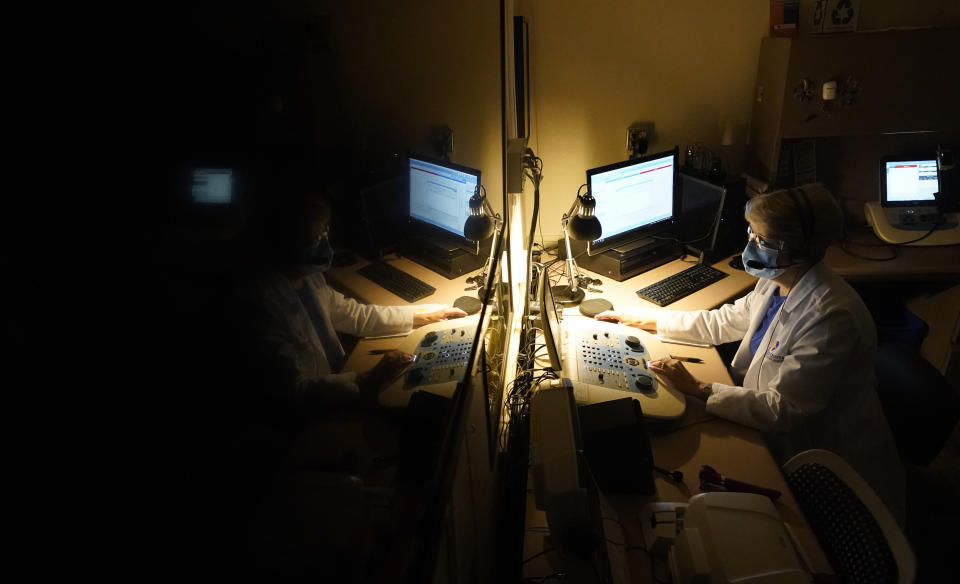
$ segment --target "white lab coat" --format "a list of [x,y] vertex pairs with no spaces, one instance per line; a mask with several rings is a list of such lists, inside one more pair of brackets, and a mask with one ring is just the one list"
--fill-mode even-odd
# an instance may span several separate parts
[[657,316],[658,335],[665,341],[672,339],[718,344],[742,340],[730,367],[735,386],[716,383],[706,405],[707,412],[762,430],[775,457],[781,463],[794,454],[814,447],[833,451],[848,461],[885,501],[895,516],[902,519],[904,508],[904,476],[895,444],[875,389],[874,360],[877,333],[872,318],[855,291],[821,262],[809,269],[789,293],[779,313],[770,324],[754,356],[750,356],[750,340],[760,324],[777,284],[761,278],[752,292],[732,303],[710,311],[660,311]]
[[[346,402],[356,399],[359,394],[356,372],[333,373],[330,363],[341,361],[345,355],[338,339],[332,344],[340,351],[335,355],[328,355],[298,294],[285,276],[277,275],[265,281],[260,292],[264,313],[261,325],[261,334],[267,352],[274,365],[270,371],[274,378],[268,381],[285,391],[292,389],[296,396],[315,398],[328,403]],[[381,306],[362,304],[341,294],[330,287],[320,272],[305,276],[305,282],[319,306],[326,334],[335,340],[337,332],[360,336],[374,336],[409,333],[412,329],[415,306]]]

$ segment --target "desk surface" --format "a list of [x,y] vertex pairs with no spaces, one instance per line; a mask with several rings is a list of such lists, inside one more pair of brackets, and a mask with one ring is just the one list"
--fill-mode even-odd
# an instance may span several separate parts
[[[637,290],[695,265],[695,260],[687,258],[675,260],[621,282],[600,276],[580,267],[585,274],[602,279],[602,293],[585,291],[587,299],[596,298],[604,298],[613,303],[615,310],[638,305],[657,308],[655,304],[642,299],[635,294]],[[711,266],[730,275],[717,282],[677,301],[663,308],[679,310],[711,309],[738,298],[754,287],[757,279],[744,271],[733,268],[729,264],[730,258],[725,258]],[[562,275],[562,261],[551,266],[551,279],[556,282],[559,277],[560,284],[566,284],[566,279]],[[573,311],[567,308],[564,315]]]
[[[701,465],[708,464],[727,476],[777,489],[784,493],[776,505],[784,521],[792,528],[816,571],[829,572],[829,565],[790,491],[778,466],[765,446],[759,432],[706,414],[701,402],[688,398],[685,415],[668,430],[651,432],[651,442],[655,459],[659,466],[684,472],[684,485],[676,485],[661,476],[656,477],[656,497],[620,495],[609,498],[623,526],[625,543],[629,546],[643,544],[639,513],[644,504],[654,500],[683,502],[700,492],[697,476]],[[743,294],[755,284],[755,278],[731,267],[724,260],[713,265],[730,276],[671,305],[671,309],[700,309],[716,307]],[[603,279],[602,294],[587,291],[587,297],[607,297],[617,308],[646,303],[635,295],[635,290],[686,268],[691,263],[677,260],[623,282]],[[331,270],[331,280],[343,290],[363,301],[381,304],[407,304],[402,300],[353,272],[364,263],[353,266]],[[476,293],[464,290],[467,276],[448,280],[417,264],[402,258],[390,262],[436,287],[438,292],[422,302],[452,303],[456,297]],[[671,353],[702,358],[703,364],[686,364],[694,375],[705,380],[731,383],[729,374],[715,349],[666,344]],[[345,365],[345,370],[366,370],[380,358],[370,350],[396,347],[397,339],[371,339],[361,341],[351,353]],[[554,573],[560,564],[554,555],[547,553],[523,565],[524,576],[537,577]],[[646,582],[650,573],[650,558],[640,550],[627,553],[627,562],[634,582]],[[524,535],[524,558],[529,558],[550,547],[540,530],[529,528]],[[546,517],[533,505],[532,482],[528,488],[526,526],[546,526]],[[575,306],[564,309],[564,318],[583,318]]]
[[[370,263],[363,259],[359,259],[354,264],[331,269],[328,273],[328,280],[337,288],[346,294],[364,303],[382,305],[410,305],[408,302],[357,273],[358,269]],[[469,287],[466,281],[468,277],[477,274],[479,270],[452,279],[448,279],[432,270],[406,258],[400,257],[385,261],[436,288],[436,292],[420,300],[415,304],[431,304],[435,303],[451,305],[460,296],[477,296],[476,290],[464,290]]]
[[[955,279],[960,278],[960,245],[940,246],[889,246],[877,238],[869,227],[860,225],[848,228],[847,241],[843,246],[836,244],[829,247],[826,254],[825,262],[835,272],[848,280]],[[895,250],[896,256],[891,259],[891,255]]]

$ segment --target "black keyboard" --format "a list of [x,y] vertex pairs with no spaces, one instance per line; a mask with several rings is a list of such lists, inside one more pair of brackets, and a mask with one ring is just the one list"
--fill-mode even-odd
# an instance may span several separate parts
[[357,270],[359,274],[398,296],[409,302],[415,302],[434,293],[436,289],[425,282],[387,263],[379,262],[369,264]]
[[712,284],[726,277],[728,274],[706,265],[695,265],[678,273],[636,291],[638,296],[662,307],[672,303]]

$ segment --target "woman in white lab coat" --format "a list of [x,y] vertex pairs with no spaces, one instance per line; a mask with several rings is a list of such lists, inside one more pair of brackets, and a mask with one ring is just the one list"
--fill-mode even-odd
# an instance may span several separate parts
[[261,343],[261,357],[267,364],[268,382],[273,393],[294,398],[297,402],[325,405],[356,402],[373,397],[377,389],[400,374],[410,363],[411,356],[395,351],[385,354],[377,365],[365,372],[341,371],[346,355],[336,333],[344,333],[357,336],[376,336],[408,333],[416,326],[467,315],[459,309],[446,307],[426,312],[416,306],[381,306],[362,304],[335,291],[327,283],[323,274],[332,264],[333,250],[329,239],[330,207],[321,197],[305,195],[275,206],[268,211],[263,232],[272,267],[259,282],[256,291],[259,307],[258,329]]
[[675,358],[652,361],[649,366],[681,392],[706,401],[707,412],[762,430],[775,457],[781,464],[794,454],[813,447],[835,451],[855,467],[900,519],[903,515],[904,478],[894,442],[875,389],[874,360],[877,333],[872,318],[856,292],[822,262],[827,247],[842,230],[842,213],[830,193],[818,185],[751,198],[744,213],[749,224],[748,242],[743,254],[746,271],[760,278],[754,290],[736,301],[714,310],[678,311],[639,308],[601,313],[596,318],[617,321],[657,333],[661,339],[719,344],[742,341],[729,369],[735,385],[697,381]]

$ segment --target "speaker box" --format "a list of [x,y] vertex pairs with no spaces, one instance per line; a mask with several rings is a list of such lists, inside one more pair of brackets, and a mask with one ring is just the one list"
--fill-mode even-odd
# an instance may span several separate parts
[[578,406],[581,435],[586,459],[597,484],[602,491],[652,494],[655,489],[653,477],[653,455],[642,417],[642,411],[639,402],[630,397],[601,403]]

